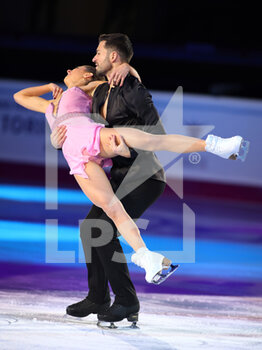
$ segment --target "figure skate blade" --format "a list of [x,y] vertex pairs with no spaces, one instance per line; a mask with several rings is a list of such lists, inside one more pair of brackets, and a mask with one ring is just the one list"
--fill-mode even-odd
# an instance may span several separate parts
[[163,270],[157,273],[153,278],[152,283],[158,285],[162,283],[174,273],[179,266],[180,265],[175,265],[171,264],[168,268],[169,269],[164,269],[164,267],[163,266]]

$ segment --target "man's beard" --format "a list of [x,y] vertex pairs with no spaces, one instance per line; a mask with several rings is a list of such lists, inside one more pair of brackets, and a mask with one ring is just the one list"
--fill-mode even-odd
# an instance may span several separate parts
[[103,61],[102,65],[96,67],[96,73],[100,75],[105,75],[112,69],[112,65],[111,64],[108,60],[104,60],[104,63]]

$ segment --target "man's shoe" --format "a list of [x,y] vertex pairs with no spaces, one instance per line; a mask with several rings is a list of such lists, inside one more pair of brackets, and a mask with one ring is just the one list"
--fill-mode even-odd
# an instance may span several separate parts
[[107,311],[99,313],[98,315],[98,319],[99,321],[110,322],[117,322],[127,318],[128,321],[133,322],[137,322],[138,320],[138,314],[140,307],[139,303],[136,304],[131,306],[125,306],[118,304],[113,303],[113,304]]
[[68,306],[65,312],[69,315],[77,317],[85,317],[91,314],[96,314],[105,312],[110,306],[110,301],[107,302],[103,304],[97,304],[91,301],[86,297],[86,298],[79,302]]

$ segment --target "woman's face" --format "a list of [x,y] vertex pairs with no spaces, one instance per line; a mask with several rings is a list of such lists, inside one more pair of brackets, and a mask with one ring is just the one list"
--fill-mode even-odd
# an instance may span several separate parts
[[84,78],[84,74],[86,73],[86,70],[84,66],[80,66],[70,70],[69,68],[67,71],[67,75],[64,79],[64,81],[67,86],[72,85],[76,85],[82,83]]

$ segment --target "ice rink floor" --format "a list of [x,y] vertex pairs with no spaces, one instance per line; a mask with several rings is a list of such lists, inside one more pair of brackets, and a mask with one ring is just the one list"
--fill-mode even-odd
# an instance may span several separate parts
[[21,349],[25,350],[42,349],[112,349],[116,350],[135,349],[151,350],[188,349],[262,349],[262,298],[254,297],[172,295],[166,294],[139,294],[141,309],[139,317],[139,329],[128,329],[125,322],[118,323],[122,327],[114,330],[104,330],[96,327],[96,315],[92,315],[87,318],[81,319],[65,318],[65,309],[68,304],[75,302],[84,297],[83,292],[43,292],[1,291],[0,296],[0,350],[6,350]]

